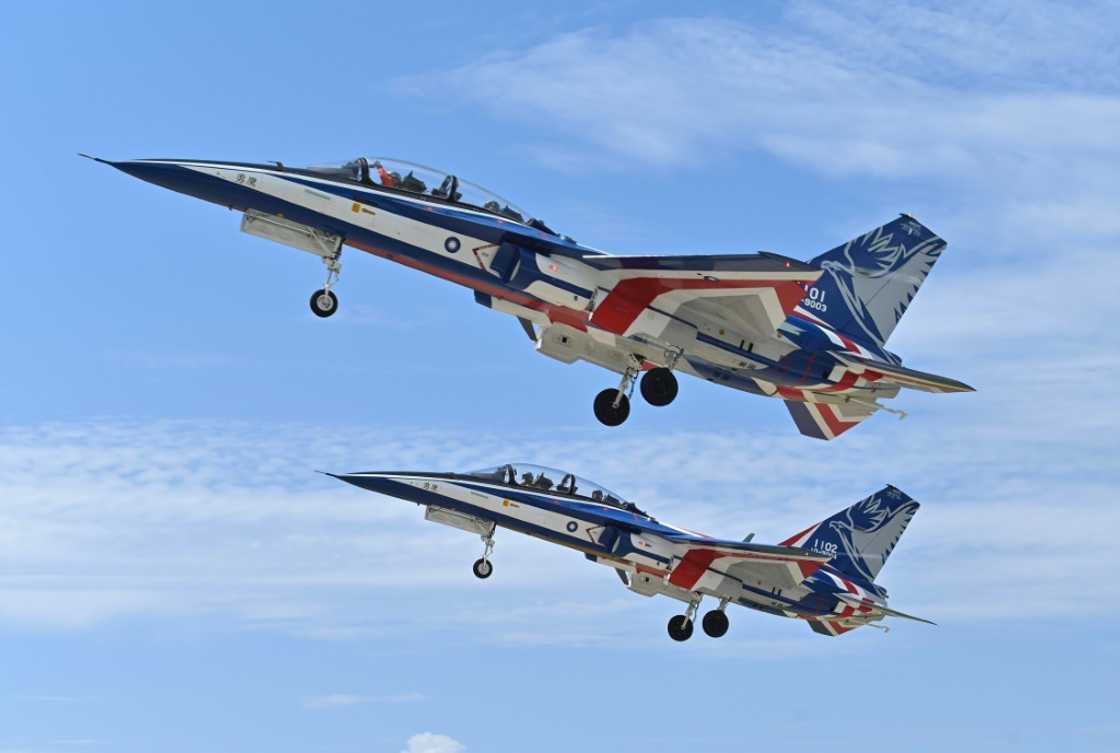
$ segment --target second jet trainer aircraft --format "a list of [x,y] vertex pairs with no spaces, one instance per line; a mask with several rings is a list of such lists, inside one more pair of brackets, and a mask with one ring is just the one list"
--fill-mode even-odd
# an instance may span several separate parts
[[874,580],[920,505],[892,485],[773,546],[751,543],[752,534],[742,541],[721,540],[661,522],[609,490],[564,471],[517,463],[466,473],[410,472],[367,472],[335,476],[358,487],[424,505],[426,519],[481,535],[484,545],[483,556],[473,564],[478,578],[488,578],[494,569],[490,559],[496,526],[510,529],[583,552],[589,560],[615,569],[626,588],[644,596],[665,595],[687,604],[686,612],[670,619],[667,630],[674,640],[688,640],[703,597],[714,597],[719,605],[704,616],[701,627],[712,637],[724,636],[729,626],[726,606],[736,604],[774,615],[804,619],[816,633],[835,636],[891,616],[929,622],[887,607],[887,591]]
[[828,441],[864,421],[904,387],[931,392],[971,391],[959,381],[911,369],[885,347],[890,335],[945,246],[943,239],[906,214],[806,263],[772,253],[699,255],[615,256],[579,244],[500,197],[455,176],[404,162],[362,157],[340,165],[306,167],[198,160],[102,161],[143,180],[243,212],[242,231],[319,255],[327,269],[326,283],[310,297],[312,312],[324,318],[337,311],[336,284],[343,244],[472,288],[476,302],[517,318],[539,352],[562,362],[588,361],[622,375],[620,385],[600,391],[594,402],[595,414],[604,425],[619,425],[630,415],[630,395],[639,377],[642,396],[652,405],[669,405],[678,393],[675,370],[750,393],[783,399],[801,433]]

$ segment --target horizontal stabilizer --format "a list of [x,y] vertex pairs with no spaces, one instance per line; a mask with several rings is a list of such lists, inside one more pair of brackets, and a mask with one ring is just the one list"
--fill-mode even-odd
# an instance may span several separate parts
[[832,352],[835,357],[846,364],[852,371],[870,379],[881,378],[909,388],[934,393],[967,392],[976,391],[970,386],[954,379],[886,363],[878,360],[858,356],[845,352]]
[[831,440],[870,417],[878,408],[874,406],[862,403],[850,402],[837,404],[831,403],[816,403],[786,400],[785,404],[799,430],[803,435],[824,440]]
[[870,607],[876,611],[888,616],[912,620],[936,626],[937,623],[930,620],[912,615],[893,609],[889,608],[884,605],[864,600],[856,596],[849,594],[837,594],[838,598],[848,604],[854,607]]

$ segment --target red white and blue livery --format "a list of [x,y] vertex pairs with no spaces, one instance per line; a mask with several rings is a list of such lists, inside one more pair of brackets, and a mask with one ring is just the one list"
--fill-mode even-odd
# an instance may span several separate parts
[[736,604],[773,615],[802,619],[816,632],[832,637],[890,616],[929,622],[887,607],[887,592],[874,580],[920,505],[892,485],[774,546],[752,543],[753,533],[741,541],[723,540],[663,523],[606,488],[568,472],[522,463],[513,463],[467,473],[415,472],[369,472],[332,475],[355,486],[422,505],[426,519],[480,535],[485,549],[473,567],[476,577],[487,578],[493,573],[492,554],[496,528],[510,529],[582,552],[588,560],[613,568],[627,589],[644,596],[664,595],[685,603],[685,612],[669,619],[668,632],[675,641],[689,639],[702,599],[710,596],[718,604],[701,619],[704,632],[718,638],[728,631],[727,605]]
[[932,392],[971,391],[962,382],[904,367],[899,357],[885,349],[887,340],[946,244],[941,238],[907,214],[804,263],[775,253],[616,256],[582,245],[499,196],[451,174],[400,161],[362,157],[339,165],[296,167],[285,165],[196,160],[102,161],[141,179],[242,212],[242,231],[318,255],[327,268],[326,282],[311,297],[312,312],[326,318],[339,308],[335,291],[344,245],[391,260],[473,289],[476,302],[517,318],[539,352],[565,363],[588,361],[621,375],[620,385],[603,390],[594,401],[595,414],[604,425],[620,425],[629,415],[631,394],[636,383],[646,401],[659,407],[671,403],[678,392],[677,371],[747,392],[783,399],[801,433],[829,441],[866,419],[904,387]]

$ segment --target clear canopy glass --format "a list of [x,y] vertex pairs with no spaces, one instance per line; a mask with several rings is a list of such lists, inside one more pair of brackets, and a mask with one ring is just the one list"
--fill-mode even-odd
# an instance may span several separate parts
[[476,184],[460,179],[454,175],[425,166],[397,159],[369,157],[360,157],[339,165],[316,165],[305,168],[312,172],[333,178],[349,180],[367,185],[373,185],[435,198],[487,212],[536,227],[544,224],[532,219],[530,215],[504,198]]
[[509,463],[504,465],[468,472],[466,475],[495,483],[518,487],[554,492],[613,506],[643,515],[647,515],[635,505],[624,500],[614,492],[594,482],[563,470],[527,463]]

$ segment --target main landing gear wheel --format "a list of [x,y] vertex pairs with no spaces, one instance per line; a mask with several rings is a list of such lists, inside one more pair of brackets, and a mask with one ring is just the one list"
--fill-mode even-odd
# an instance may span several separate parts
[[692,636],[693,630],[693,624],[691,619],[686,615],[675,615],[668,621],[668,632],[670,637],[674,640],[680,642],[686,641]]
[[667,406],[674,400],[678,393],[678,383],[676,377],[670,369],[662,367],[657,367],[646,372],[642,377],[640,385],[641,394],[648,403],[654,406]]
[[476,560],[472,568],[475,576],[480,579],[486,579],[493,573],[493,564],[487,559],[481,558]]
[[619,426],[628,418],[630,411],[629,397],[614,388],[609,388],[600,392],[594,400],[594,412],[597,419],[606,426]]
[[338,307],[338,299],[334,292],[327,289],[321,289],[314,292],[311,297],[309,302],[312,312],[317,316],[323,318],[329,317],[337,311]]
[[706,613],[702,621],[702,629],[709,637],[718,638],[726,634],[729,628],[729,620],[725,613],[722,609],[715,609]]

